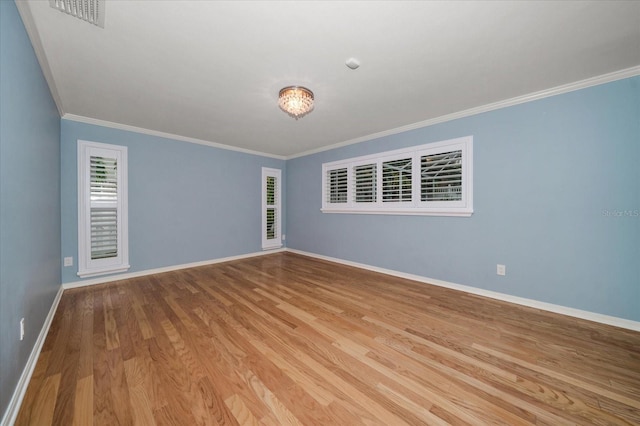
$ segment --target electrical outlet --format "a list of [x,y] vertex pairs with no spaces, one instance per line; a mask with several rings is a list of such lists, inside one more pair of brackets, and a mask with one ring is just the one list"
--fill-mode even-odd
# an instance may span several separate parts
[[24,338],[25,332],[24,318],[21,318],[20,323],[20,338],[21,342]]
[[73,266],[73,257],[64,257],[64,266],[66,267]]
[[504,276],[506,275],[506,266],[501,264],[497,264],[497,275]]
[[282,234],[282,241],[285,241],[286,239],[286,235],[284,234]]

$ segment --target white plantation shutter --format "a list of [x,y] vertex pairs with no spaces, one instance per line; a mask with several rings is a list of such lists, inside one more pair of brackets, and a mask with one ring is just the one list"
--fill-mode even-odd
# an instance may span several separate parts
[[278,228],[276,220],[276,213],[277,215],[276,206],[276,176],[266,176],[266,222],[267,228],[266,233],[266,237],[269,241],[275,239],[277,234]]
[[462,194],[462,150],[421,156],[421,201],[442,201],[461,200]]
[[92,208],[90,213],[91,221],[91,259],[99,259],[113,257],[117,257],[118,251],[117,245],[118,241],[117,234],[117,208]]
[[281,186],[281,171],[277,169],[262,168],[262,249],[269,249],[278,248],[282,246],[281,229],[281,202],[280,198]]
[[125,147],[82,141],[78,141],[78,193],[79,209],[78,276],[86,277],[128,270],[127,206],[127,151]]
[[114,158],[90,156],[90,225],[91,259],[99,259],[113,257],[117,257],[118,251],[118,215],[117,160]]
[[355,197],[354,201],[357,203],[371,203],[377,201],[377,194],[376,190],[377,184],[377,163],[369,164],[354,166],[353,171],[354,179],[354,191]]
[[346,203],[348,200],[347,196],[348,190],[348,172],[347,168],[336,169],[327,171],[326,180],[327,178],[326,190],[327,196],[326,198],[328,203]]
[[382,202],[398,202],[411,201],[412,197],[412,157],[382,162]]

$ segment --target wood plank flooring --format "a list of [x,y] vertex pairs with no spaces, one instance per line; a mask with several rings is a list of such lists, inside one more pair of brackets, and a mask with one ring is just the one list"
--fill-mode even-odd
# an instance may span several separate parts
[[584,321],[288,253],[276,254],[65,291],[61,300],[18,416],[17,425],[356,425],[533,424],[548,425],[589,424],[605,425],[640,424],[640,333]]

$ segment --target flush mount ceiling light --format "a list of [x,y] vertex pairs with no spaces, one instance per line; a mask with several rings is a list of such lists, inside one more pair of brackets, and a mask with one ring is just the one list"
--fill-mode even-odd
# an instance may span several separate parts
[[278,103],[279,107],[285,112],[297,120],[312,111],[314,106],[314,96],[312,91],[302,86],[290,86],[280,89]]

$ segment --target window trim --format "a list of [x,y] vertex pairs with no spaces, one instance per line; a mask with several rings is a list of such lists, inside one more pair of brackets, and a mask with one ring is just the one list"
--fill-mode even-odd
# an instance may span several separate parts
[[[473,213],[473,135],[411,147],[325,163],[322,166],[322,213],[379,214],[449,216],[470,217]],[[439,201],[421,201],[421,157],[458,150],[462,151],[461,166],[462,181],[461,200]],[[411,157],[411,201],[392,202],[383,200],[382,163]],[[376,180],[376,202],[355,202],[355,167],[374,163],[377,165]],[[327,176],[330,170],[347,168],[347,201],[340,203],[330,203],[328,197],[329,189]]]
[[[82,278],[127,271],[130,267],[128,252],[128,233],[127,156],[127,147],[82,140],[78,140],[77,162],[78,170],[78,270],[77,275]],[[100,259],[91,259],[91,229],[90,160],[91,156],[103,156],[117,159],[117,200],[116,204],[118,221],[117,232],[117,256]]]
[[[262,167],[262,171],[261,190],[262,194],[261,199],[261,231],[262,249],[265,250],[277,249],[282,247],[282,204],[281,200],[282,188],[281,170],[277,169]],[[267,239],[267,187],[266,181],[267,177],[275,177],[276,181],[275,192],[275,225],[276,227],[275,238],[271,239]]]

